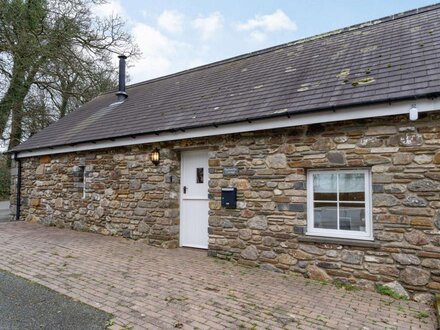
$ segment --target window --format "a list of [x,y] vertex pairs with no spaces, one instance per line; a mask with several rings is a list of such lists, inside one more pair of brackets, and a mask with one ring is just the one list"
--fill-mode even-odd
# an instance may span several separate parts
[[86,198],[86,184],[87,186],[86,177],[86,173],[85,166],[81,166],[80,169],[81,167],[82,175],[82,185],[83,183],[82,192],[82,197],[83,199]]
[[308,171],[308,188],[307,192],[308,200],[307,225],[307,234],[312,235],[343,238],[360,239],[373,239],[372,231],[371,210],[371,185],[370,172],[367,170],[331,170],[327,171]]
[[203,184],[204,182],[204,168],[197,168],[196,170],[196,174],[197,184]]
[[73,171],[74,177],[74,186],[79,190],[77,191],[81,192],[82,198],[86,198],[86,175],[85,166],[76,166],[78,167],[74,167],[74,173]]

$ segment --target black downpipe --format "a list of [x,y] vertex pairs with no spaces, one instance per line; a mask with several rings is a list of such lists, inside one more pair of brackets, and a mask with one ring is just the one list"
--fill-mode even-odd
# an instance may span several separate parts
[[16,193],[16,220],[20,220],[21,199],[21,182],[22,166],[21,159],[17,158],[17,154],[14,154],[15,161],[17,162],[17,174]]
[[126,92],[126,66],[125,61],[127,57],[128,56],[123,55],[119,55],[119,86],[118,91],[116,94],[118,98],[118,101],[122,101],[126,99],[128,96]]

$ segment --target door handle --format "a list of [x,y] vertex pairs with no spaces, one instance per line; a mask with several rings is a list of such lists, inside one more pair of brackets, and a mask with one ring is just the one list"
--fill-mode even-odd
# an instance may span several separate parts
[[183,188],[183,193],[186,194],[188,188],[185,186]]

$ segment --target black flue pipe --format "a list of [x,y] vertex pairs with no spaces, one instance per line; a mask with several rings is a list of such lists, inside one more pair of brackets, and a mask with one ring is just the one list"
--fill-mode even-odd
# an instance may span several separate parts
[[118,101],[122,101],[126,99],[128,96],[126,92],[126,65],[125,61],[127,57],[128,56],[123,55],[119,55],[119,86],[118,91],[116,94],[118,98]]

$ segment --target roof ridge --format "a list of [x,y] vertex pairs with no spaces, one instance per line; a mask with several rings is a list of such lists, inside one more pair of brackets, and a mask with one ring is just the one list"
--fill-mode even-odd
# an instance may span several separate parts
[[[143,81],[126,86],[127,89],[132,88],[178,76],[228,63],[247,58],[267,53],[276,51],[280,49],[299,44],[315,40],[324,38],[343,33],[348,32],[391,21],[431,11],[440,8],[440,3],[436,3],[434,4],[401,12],[376,19],[356,24],[346,27],[299,39],[278,45],[235,56],[192,68]],[[100,95],[104,95],[116,92],[118,90],[114,89]]]

